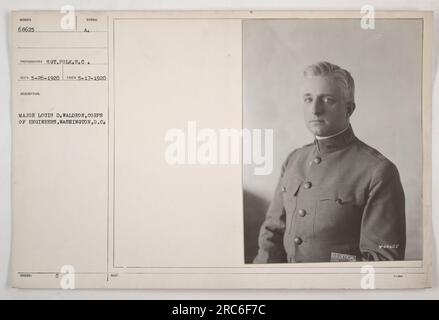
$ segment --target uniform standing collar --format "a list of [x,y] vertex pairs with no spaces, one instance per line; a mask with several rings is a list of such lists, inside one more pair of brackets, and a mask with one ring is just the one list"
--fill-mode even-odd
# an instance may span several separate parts
[[355,138],[353,130],[350,124],[349,127],[340,133],[334,136],[323,139],[316,139],[315,137],[314,143],[317,147],[319,152],[323,154],[332,152],[343,149],[351,143]]

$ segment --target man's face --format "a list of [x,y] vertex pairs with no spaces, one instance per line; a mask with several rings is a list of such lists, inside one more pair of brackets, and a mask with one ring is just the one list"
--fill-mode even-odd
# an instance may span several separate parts
[[304,116],[306,124],[309,130],[316,136],[329,136],[337,133],[346,128],[349,122],[349,117],[353,110],[353,104],[346,103],[342,90],[336,82],[331,76],[313,76],[304,78],[303,95]]

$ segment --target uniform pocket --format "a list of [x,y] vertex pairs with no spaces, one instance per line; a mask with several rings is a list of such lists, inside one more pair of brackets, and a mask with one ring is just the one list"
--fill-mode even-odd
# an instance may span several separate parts
[[320,194],[316,204],[316,212],[314,224],[314,233],[322,239],[332,243],[344,243],[347,241],[352,241],[359,238],[359,236],[361,225],[361,208],[357,205],[354,197],[350,195],[336,192]]

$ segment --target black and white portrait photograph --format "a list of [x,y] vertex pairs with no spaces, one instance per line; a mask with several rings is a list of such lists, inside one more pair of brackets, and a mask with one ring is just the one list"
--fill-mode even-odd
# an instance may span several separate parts
[[245,262],[253,264],[418,260],[422,258],[422,19],[377,19],[372,26],[366,26],[358,19],[256,19],[243,21],[243,127],[251,129],[273,129],[273,170],[269,174],[255,175],[251,167],[244,167],[243,174]]
[[[13,224],[6,226],[7,267],[3,275],[12,296],[22,289],[89,290],[205,290],[232,293],[278,292],[281,299],[297,288],[304,299],[315,298],[316,290],[331,290],[331,296],[351,298],[346,289],[364,290],[391,289],[390,298],[405,297],[408,290],[434,287],[437,262],[435,230],[439,230],[434,214],[436,181],[435,171],[437,120],[435,105],[437,40],[434,28],[437,11],[376,7],[371,3],[349,8],[317,6],[300,9],[178,10],[103,10],[93,11],[15,10],[8,13],[10,46],[10,107],[5,115],[11,130],[9,211]],[[181,304],[172,309],[172,315],[207,316],[209,309],[191,309]],[[248,309],[253,304],[234,304],[226,311],[225,303],[222,315],[258,314]],[[74,22],[76,29],[68,29],[66,21]]]

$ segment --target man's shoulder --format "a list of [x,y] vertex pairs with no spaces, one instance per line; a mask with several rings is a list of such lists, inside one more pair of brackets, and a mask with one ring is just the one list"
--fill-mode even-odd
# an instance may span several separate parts
[[289,153],[284,162],[283,165],[285,167],[295,159],[296,159],[307,156],[310,151],[311,153],[314,145],[314,143],[312,142],[301,147],[294,149]]
[[369,145],[362,141],[357,138],[356,141],[355,145],[357,148],[356,152],[357,151],[359,156],[364,157],[371,162],[376,165],[381,163],[383,165],[389,163],[391,163],[391,161],[379,151],[375,148]]
[[310,151],[311,153],[315,144],[312,142],[297,148],[290,152],[288,156],[287,155],[287,159],[297,156],[309,153]]
[[392,173],[394,174],[398,172],[398,171],[394,163],[375,148],[358,139],[357,138],[356,144],[358,156],[362,158],[367,166],[375,168],[374,172],[378,172],[382,174],[388,173]]
[[[346,156],[346,161],[353,163],[357,166],[363,167],[364,170],[384,173],[386,171],[394,173],[398,171],[394,163],[375,148],[356,138],[350,149],[351,151]],[[291,163],[296,161],[300,162],[306,160],[309,154],[313,152],[315,145],[314,141],[293,150],[290,152],[284,161],[283,166],[284,168],[288,167]]]

